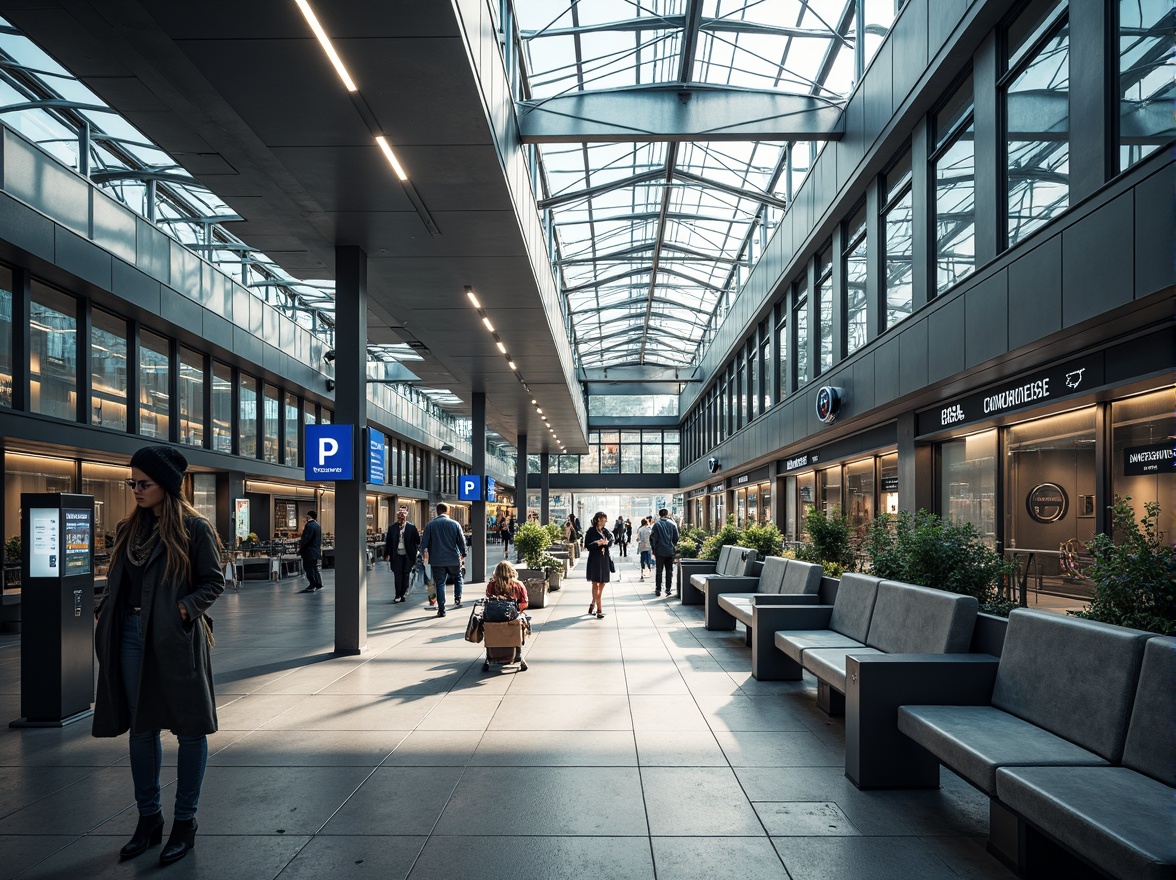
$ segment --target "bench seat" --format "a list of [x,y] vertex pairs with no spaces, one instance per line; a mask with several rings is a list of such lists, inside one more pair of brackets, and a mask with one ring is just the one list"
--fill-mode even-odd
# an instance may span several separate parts
[[774,634],[776,647],[797,662],[802,663],[804,651],[815,649],[837,648],[842,649],[865,649],[867,645],[833,630],[799,630],[797,631],[781,631]]
[[1095,754],[1018,717],[989,706],[905,706],[898,709],[898,730],[937,755],[941,760],[990,796],[997,794],[996,774],[999,768],[1013,766],[1109,766],[1109,762]]
[[[750,646],[753,642],[754,619],[751,605],[761,596],[766,604],[789,604],[812,605],[817,603],[823,570],[820,565],[798,560],[769,556],[759,566],[758,577],[710,579],[705,586],[705,626],[707,630],[734,630],[740,621],[747,625],[746,643]],[[742,600],[732,604],[723,602],[729,596],[737,596]]]
[[849,648],[839,647],[806,649],[803,653],[802,666],[814,675],[818,680],[827,684],[839,693],[844,694],[846,690],[846,664],[849,656],[878,655],[887,653],[874,648],[862,646]]
[[1006,767],[996,771],[996,796],[1016,813],[1030,818],[1059,843],[1110,874],[1140,880],[1159,880],[1176,876],[1176,829],[1174,825],[1172,788],[1152,778],[1123,767]]

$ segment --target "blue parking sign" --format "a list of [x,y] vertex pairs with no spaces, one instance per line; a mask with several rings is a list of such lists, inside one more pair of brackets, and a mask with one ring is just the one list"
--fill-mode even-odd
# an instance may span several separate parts
[[496,502],[497,498],[496,493],[496,482],[494,478],[487,476],[485,483],[486,487],[485,500],[490,503]]
[[340,481],[353,479],[353,445],[354,425],[305,425],[305,480],[310,481]]
[[459,478],[459,485],[458,498],[462,501],[478,501],[482,500],[481,484],[483,479],[478,475],[466,475]]

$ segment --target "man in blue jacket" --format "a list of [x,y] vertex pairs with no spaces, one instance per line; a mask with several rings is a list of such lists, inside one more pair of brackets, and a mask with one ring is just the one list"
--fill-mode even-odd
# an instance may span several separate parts
[[463,585],[461,567],[466,555],[467,547],[462,527],[447,515],[448,505],[442,502],[436,505],[437,517],[426,525],[421,540],[421,549],[425,563],[430,566],[437,588],[437,617],[445,617],[445,585],[450,576],[454,581],[454,606],[460,608]]
[[658,519],[653,525],[650,536],[651,549],[655,558],[655,596],[661,596],[663,569],[665,573],[665,594],[668,599],[673,593],[673,563],[679,538],[679,533],[676,525],[669,517],[668,509],[663,508],[658,511]]

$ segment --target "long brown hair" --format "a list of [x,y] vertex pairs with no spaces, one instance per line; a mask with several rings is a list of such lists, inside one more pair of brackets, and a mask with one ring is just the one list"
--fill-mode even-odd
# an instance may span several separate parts
[[[163,579],[186,585],[191,581],[190,537],[184,521],[188,517],[195,517],[207,523],[212,533],[216,547],[223,560],[222,544],[214,526],[183,497],[165,494],[159,513],[159,538],[164,548],[167,559]],[[149,514],[146,509],[136,507],[129,517],[119,523],[111,558],[118,559],[125,551],[131,535],[135,534],[143,518]]]
[[517,579],[517,571],[510,562],[503,560],[497,564],[492,577],[490,585],[489,595],[511,598],[515,596],[510,588],[512,583]]

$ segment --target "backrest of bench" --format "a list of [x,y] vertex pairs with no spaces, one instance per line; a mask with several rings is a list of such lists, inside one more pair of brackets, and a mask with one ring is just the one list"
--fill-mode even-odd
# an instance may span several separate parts
[[1068,617],[1057,613],[1024,609],[1012,611],[994,687],[992,705],[1071,741],[1116,764],[1122,756],[1131,710],[1136,692],[1147,633],[1108,624]]
[[767,556],[763,563],[757,593],[780,594],[786,569],[790,563],[788,559],[781,557]]
[[1176,637],[1154,637],[1146,642],[1140,674],[1122,759],[1123,765],[1160,781],[1171,787],[1176,787],[1176,704],[1173,700],[1172,688],[1176,678]]
[[862,643],[866,641],[877,594],[877,588],[882,579],[858,573],[845,573],[841,578],[830,620],[830,628]]
[[723,545],[720,549],[719,556],[717,557],[715,571],[716,574],[723,574],[730,555],[733,549],[733,545]]
[[819,590],[823,569],[821,565],[797,560],[790,560],[785,572],[780,592],[784,594],[816,594]]
[[752,576],[754,566],[758,559],[758,555],[754,549],[731,545],[725,564],[722,561],[716,569],[716,574],[722,576]]
[[879,586],[866,645],[888,653],[968,653],[978,608],[977,598],[895,581],[882,581]]

